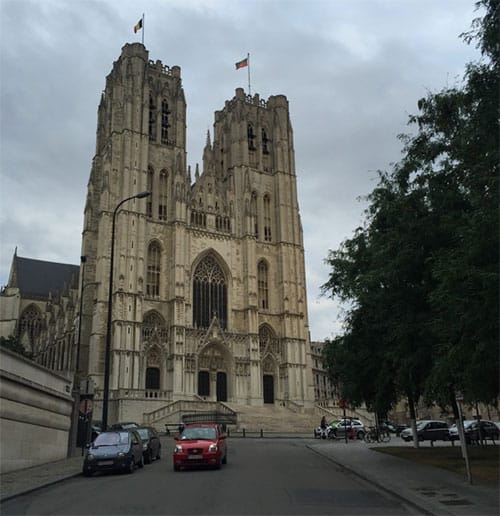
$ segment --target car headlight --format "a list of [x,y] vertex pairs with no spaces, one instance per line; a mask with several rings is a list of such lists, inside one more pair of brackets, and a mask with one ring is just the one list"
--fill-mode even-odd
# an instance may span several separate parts
[[182,453],[183,449],[181,445],[178,444],[175,446],[174,453]]
[[126,454],[124,452],[120,452],[116,455],[121,458],[125,457]]
[[87,460],[91,460],[90,461],[94,459],[94,456],[93,455],[89,453],[87,456]]
[[211,452],[216,452],[218,449],[217,443],[216,445],[215,443],[210,445],[208,451]]

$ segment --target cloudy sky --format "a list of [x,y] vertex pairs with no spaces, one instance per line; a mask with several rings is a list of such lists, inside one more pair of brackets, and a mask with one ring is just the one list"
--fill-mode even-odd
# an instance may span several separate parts
[[[263,98],[284,93],[289,100],[295,143],[299,198],[304,233],[311,339],[320,341],[341,331],[340,308],[335,301],[320,296],[320,287],[329,277],[324,261],[330,249],[336,249],[363,220],[364,203],[358,199],[374,189],[377,169],[386,169],[402,156],[397,134],[411,130],[407,126],[408,114],[415,113],[417,100],[429,92],[460,84],[466,63],[479,57],[476,49],[464,44],[458,34],[468,30],[475,16],[474,0],[9,0],[0,0],[2,28],[0,35],[0,285],[6,285],[15,247],[21,256],[66,263],[79,263],[84,201],[95,145],[97,107],[106,78],[125,43],[141,41],[142,35],[151,59],[180,66],[187,103],[188,164],[200,162],[207,129],[212,128],[214,111],[222,108],[238,86],[248,89],[247,69],[236,71],[234,64],[250,53],[251,90]],[[133,34],[133,25],[145,14],[144,33]]]

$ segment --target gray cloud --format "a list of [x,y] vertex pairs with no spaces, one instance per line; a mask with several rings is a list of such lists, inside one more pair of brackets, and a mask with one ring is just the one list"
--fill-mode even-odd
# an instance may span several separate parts
[[234,63],[250,52],[252,89],[263,97],[283,93],[289,100],[294,130],[299,199],[304,230],[311,338],[320,340],[341,330],[338,303],[319,296],[320,285],[327,281],[329,272],[324,262],[329,250],[337,247],[362,222],[363,202],[356,200],[374,188],[377,169],[387,169],[400,158],[401,147],[396,135],[407,131],[407,114],[415,111],[418,98],[456,82],[463,74],[465,63],[478,56],[458,38],[475,16],[473,0],[324,0],[204,0],[135,1],[111,0],[0,0],[2,31],[0,37],[0,245],[0,284],[6,284],[15,245],[20,255],[78,264],[86,187],[94,150],[97,107],[105,79],[125,42],[140,41],[143,34],[134,35],[132,28],[145,11],[145,43],[152,59],[181,67],[188,108],[188,160],[191,165],[200,162],[207,129],[212,128],[214,111],[222,108],[237,87],[247,87],[247,70],[234,71]]

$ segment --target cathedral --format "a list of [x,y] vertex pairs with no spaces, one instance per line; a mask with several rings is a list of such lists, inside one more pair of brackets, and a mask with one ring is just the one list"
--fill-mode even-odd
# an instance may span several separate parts
[[[80,268],[66,270],[67,279],[54,291],[32,301],[21,290],[22,279],[16,264],[25,259],[15,256],[8,286],[2,291],[1,334],[16,333],[38,362],[46,366],[78,371],[94,383],[97,420],[104,386],[110,279],[112,275],[111,290],[109,384],[110,420],[143,420],[143,416],[179,400],[222,402],[234,405],[292,404],[305,409],[313,407],[314,391],[308,320],[303,235],[298,203],[293,137],[287,98],[281,94],[262,99],[239,88],[215,115],[212,133],[207,134],[201,166],[192,171],[186,161],[186,105],[179,67],[152,60],[142,43],[125,44],[107,79],[98,109],[95,155],[92,162],[84,214]],[[27,265],[36,269],[35,259]]]

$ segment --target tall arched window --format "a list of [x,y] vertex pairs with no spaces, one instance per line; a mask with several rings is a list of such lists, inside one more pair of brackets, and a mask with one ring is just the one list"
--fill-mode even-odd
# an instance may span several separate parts
[[267,134],[264,128],[263,127],[261,132],[262,144],[262,150],[263,154],[269,154],[269,150],[268,146],[269,138],[268,140]]
[[168,141],[168,129],[169,125],[168,120],[168,115],[171,113],[168,109],[168,102],[164,99],[162,100],[161,115],[161,143],[165,145]]
[[157,242],[153,242],[148,246],[147,266],[146,295],[150,297],[159,297],[160,289],[160,264],[161,250],[159,245]]
[[32,347],[34,346],[35,341],[40,335],[43,325],[43,321],[41,311],[34,305],[29,305],[23,312],[18,323],[17,334],[20,339],[26,334]]
[[256,150],[255,143],[255,133],[252,125],[248,124],[247,128],[248,148],[250,151]]
[[259,227],[258,220],[257,199],[257,194],[256,192],[252,192],[251,203],[251,214],[254,220],[254,235],[257,240],[259,237]]
[[154,172],[152,168],[153,167],[148,167],[147,178],[147,191],[151,192],[151,195],[147,197],[146,206],[146,216],[150,218],[152,217],[153,210],[152,207],[153,190],[154,176]]
[[149,131],[149,142],[156,142],[156,135],[157,131],[156,126],[156,105],[154,100],[151,95],[149,98],[149,123],[148,127]]
[[258,289],[259,309],[269,309],[268,294],[268,268],[266,262],[262,259],[258,264]]
[[263,199],[264,210],[264,241],[271,241],[272,238],[271,233],[271,204],[269,195],[266,194]]
[[167,220],[167,174],[165,170],[161,170],[159,178],[159,197],[158,214],[159,220]]
[[207,255],[198,265],[195,271],[193,281],[193,326],[205,328],[209,326],[213,316],[217,316],[222,327],[226,329],[227,321],[227,289],[225,277],[221,268],[213,256]]

